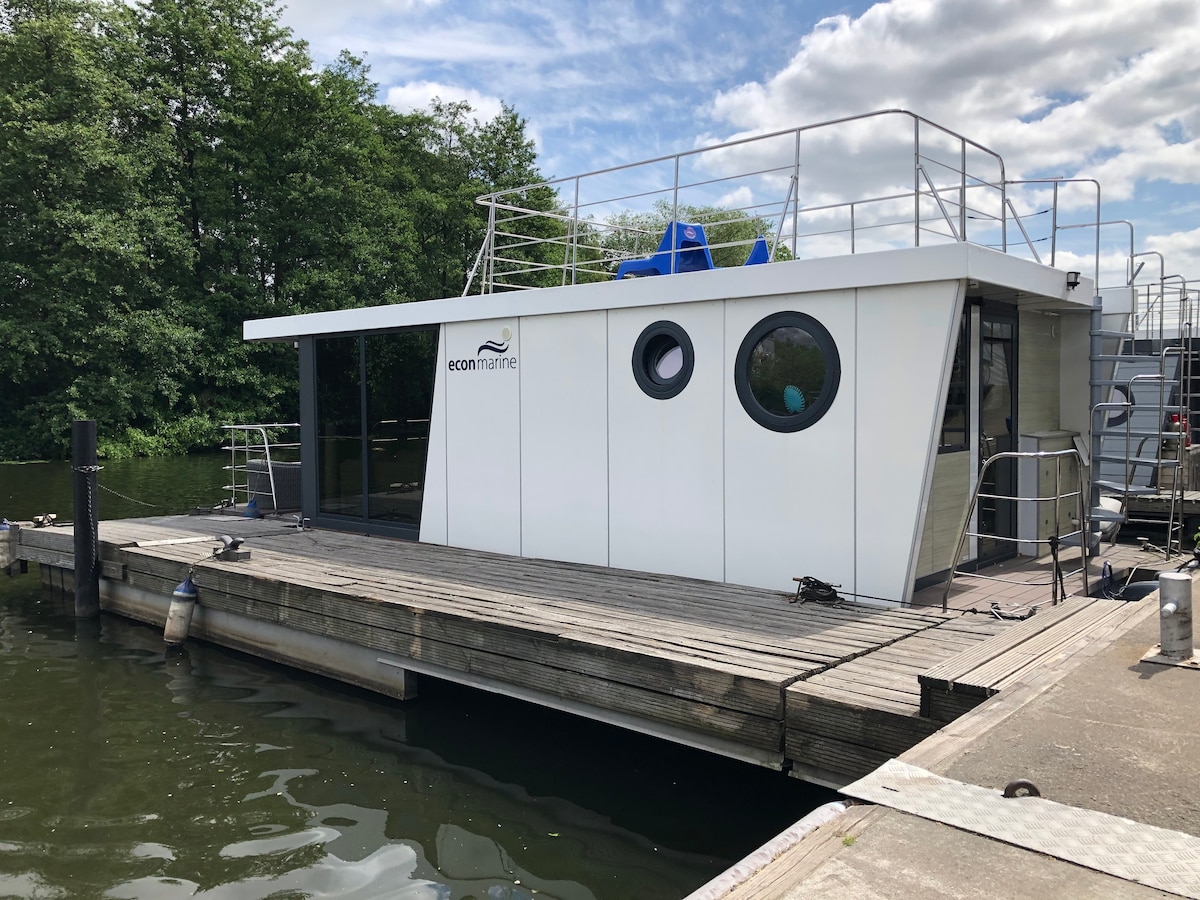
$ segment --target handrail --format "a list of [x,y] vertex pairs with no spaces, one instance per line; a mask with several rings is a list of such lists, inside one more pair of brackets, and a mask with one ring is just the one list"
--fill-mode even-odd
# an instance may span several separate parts
[[[815,230],[814,235],[848,235],[850,253],[861,252],[865,230],[910,226],[912,236],[906,240],[880,229],[867,247],[918,246],[929,233],[941,241],[966,242],[968,220],[982,221],[1004,234],[1010,213],[1004,160],[996,151],[908,110],[894,108],[847,116],[767,133],[481,195],[476,202],[488,208],[488,230],[466,278],[463,294],[532,287],[547,283],[574,284],[580,274],[591,280],[611,278],[617,264],[637,253],[605,236],[629,230],[612,220],[614,215],[631,211],[630,202],[642,200],[637,209],[649,208],[649,198],[660,197],[665,221],[679,221],[686,206],[718,207],[764,222],[772,259],[779,242],[787,243],[793,257],[799,256],[798,240],[814,236],[800,233],[802,213],[811,223],[837,209],[849,215],[849,228]],[[872,129],[889,151],[907,146],[911,154],[912,190],[885,196],[849,196],[837,203],[805,206],[800,202],[801,140],[805,135],[834,127],[868,122],[883,117],[901,117],[912,123],[911,138],[889,129]],[[775,141],[743,169],[734,170],[721,155],[740,148]],[[527,199],[535,190],[539,196],[556,195],[555,209],[534,209]],[[606,178],[629,171],[626,190],[603,191]],[[968,194],[981,189],[997,196],[997,204],[968,204]],[[663,178],[641,190],[646,180],[639,168],[653,173],[656,167]],[[737,200],[714,202],[714,186]],[[548,280],[538,274],[562,267],[562,277]],[[554,257],[533,247],[537,244],[554,245]],[[939,186],[933,171],[955,175]],[[532,219],[551,224],[521,232]],[[968,151],[975,155],[971,166],[984,172],[967,172]],[[899,217],[893,203],[909,207]],[[754,244],[754,236],[729,245]],[[929,221],[930,204],[937,206]],[[871,216],[862,212],[871,203]]]
[[[248,503],[259,492],[250,490],[249,467],[251,454],[260,454],[265,461],[273,510],[278,510],[278,506],[272,450],[299,449],[301,445],[298,441],[279,442],[271,440],[270,433],[282,429],[295,429],[300,427],[300,423],[270,423],[266,424],[238,424],[220,426],[229,433],[229,444],[221,449],[229,449],[231,456],[231,464],[223,468],[231,472],[230,483],[222,488],[231,492],[230,500],[236,508],[239,492],[244,493]],[[247,473],[245,484],[239,484],[238,474],[241,470]],[[252,433],[256,433],[261,443],[253,445],[250,441]],[[243,454],[244,462],[239,467],[237,459],[239,453]],[[243,440],[239,444],[239,434]]]
[[[1085,594],[1089,592],[1087,567],[1090,521],[1084,501],[1082,457],[1076,448],[1054,451],[1004,451],[992,455],[984,462],[972,493],[971,499],[955,550],[942,599],[942,610],[947,611],[950,591],[956,575],[1019,584],[1040,585],[1044,582],[1010,582],[1002,578],[957,571],[967,537],[984,538],[1022,544],[1047,544],[1053,557],[1054,563],[1049,584],[1052,588],[1052,601],[1055,605],[1066,597],[1060,595],[1063,577],[1058,557],[1058,551],[1064,539],[1079,537]],[[1017,503],[1028,502],[1037,503],[1055,501],[1054,532],[1049,538],[1012,537],[971,531],[970,525],[980,498]],[[1055,463],[1055,492],[1053,496],[1024,497],[982,493],[988,470],[999,461],[1007,459],[1020,460],[1038,460],[1053,459]],[[1061,511],[1061,500],[1070,497],[1076,497],[1079,527],[1060,535]],[[1062,489],[1062,462],[1072,458],[1077,462],[1078,489],[1064,493]]]

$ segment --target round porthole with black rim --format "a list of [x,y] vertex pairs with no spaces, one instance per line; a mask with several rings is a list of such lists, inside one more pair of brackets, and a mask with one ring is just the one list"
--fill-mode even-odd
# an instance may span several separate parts
[[788,311],[773,314],[759,321],[743,339],[736,358],[734,376],[737,393],[743,407],[750,417],[765,428],[779,432],[795,432],[814,425],[828,410],[836,395],[840,381],[840,359],[836,345],[828,330],[815,319],[804,313]]
[[634,346],[632,361],[633,374],[640,388],[649,396],[656,399],[668,399],[677,395],[685,388],[691,377],[694,366],[694,352],[692,343],[686,331],[674,322],[658,321],[646,327],[641,333]]

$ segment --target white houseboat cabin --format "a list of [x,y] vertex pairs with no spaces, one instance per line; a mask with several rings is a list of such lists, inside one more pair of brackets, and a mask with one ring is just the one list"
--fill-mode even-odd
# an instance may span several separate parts
[[866,603],[903,603],[964,559],[981,564],[1030,549],[1061,525],[1050,512],[995,497],[1043,495],[1047,467],[1004,460],[989,469],[977,509],[970,503],[986,459],[1004,451],[1087,448],[1095,377],[1089,372],[1099,304],[1091,262],[1064,250],[1068,235],[1099,241],[1099,188],[1074,182],[1010,183],[999,155],[910,113],[890,109],[480,198],[490,211],[490,230],[464,297],[249,321],[245,339],[296,342],[301,376],[302,514],[318,526],[396,535],[439,544],[792,591],[797,576],[813,576]]

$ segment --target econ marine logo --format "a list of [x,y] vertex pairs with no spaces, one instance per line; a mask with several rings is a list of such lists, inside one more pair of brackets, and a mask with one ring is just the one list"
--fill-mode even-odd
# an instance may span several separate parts
[[448,368],[452,371],[490,371],[516,369],[518,364],[517,354],[509,352],[512,333],[510,328],[504,327],[500,334],[500,340],[487,340],[478,347],[475,358],[462,358],[448,360]]

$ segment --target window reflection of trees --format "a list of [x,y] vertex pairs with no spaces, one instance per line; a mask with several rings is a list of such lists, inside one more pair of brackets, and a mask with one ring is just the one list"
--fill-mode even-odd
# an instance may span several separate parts
[[412,331],[323,339],[316,341],[316,361],[320,513],[384,522],[392,526],[415,528],[420,522],[437,350],[437,329],[421,329]]
[[825,382],[826,368],[824,356],[812,335],[800,328],[789,326],[774,329],[759,342],[751,353],[748,375],[750,386],[755,398],[764,410],[775,415],[788,416],[796,414],[800,410],[789,408],[785,401],[785,392],[789,385],[797,388],[803,397],[805,409],[810,408],[816,401]]

